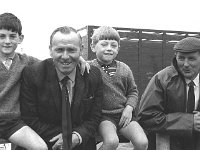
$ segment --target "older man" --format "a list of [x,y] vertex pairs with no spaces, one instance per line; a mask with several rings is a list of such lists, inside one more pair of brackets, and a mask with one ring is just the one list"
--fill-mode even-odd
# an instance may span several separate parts
[[30,67],[25,68],[23,73],[20,100],[22,116],[25,122],[41,136],[47,144],[49,149],[55,150],[62,147],[65,150],[92,150],[96,149],[94,135],[101,118],[101,103],[103,94],[102,91],[102,83],[101,74],[98,68],[91,66],[90,73],[85,73],[81,75],[78,65],[77,65],[82,52],[82,44],[80,35],[78,34],[76,30],[70,27],[60,27],[53,32],[50,38],[50,54],[52,58],[45,60]]
[[200,118],[199,95],[199,87],[200,57],[200,39],[193,37],[190,37],[183,39],[174,45],[175,56],[173,60],[172,65],[167,67],[156,74],[154,76],[151,80],[143,93],[139,107],[139,121],[143,128],[148,132],[149,142],[149,149],[155,150],[155,133],[160,133],[170,135],[170,150],[195,150],[200,148],[198,144],[200,129]]

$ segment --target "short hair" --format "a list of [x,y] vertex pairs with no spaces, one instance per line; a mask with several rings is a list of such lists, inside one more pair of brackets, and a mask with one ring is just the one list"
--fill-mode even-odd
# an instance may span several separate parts
[[20,36],[22,33],[22,27],[21,22],[14,14],[10,13],[2,13],[4,14],[0,14],[0,29],[4,29],[14,31],[12,32],[17,32]]
[[99,40],[116,40],[119,44],[120,42],[120,37],[118,31],[113,28],[109,26],[102,26],[98,28],[94,31],[94,32],[91,38],[92,40],[92,44],[94,44],[98,43]]
[[60,32],[66,34],[70,34],[72,32],[76,33],[78,36],[80,40],[80,45],[82,45],[82,40],[81,36],[77,31],[77,30],[72,27],[66,26],[62,26],[64,27],[59,27],[54,30],[50,37],[50,45],[52,45],[52,41],[54,36],[57,32]]

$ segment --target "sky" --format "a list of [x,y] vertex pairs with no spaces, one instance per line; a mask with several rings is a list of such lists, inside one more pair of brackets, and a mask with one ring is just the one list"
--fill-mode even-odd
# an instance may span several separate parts
[[151,29],[164,30],[183,31],[200,32],[200,0],[0,0],[0,13],[9,12],[14,14],[21,20],[23,28],[22,31],[25,37],[23,43],[18,47],[17,51],[22,52],[40,59],[44,59],[49,57],[49,38],[54,29],[63,25],[71,26],[77,29],[90,25],[100,26],[105,25],[115,27],[130,28]]

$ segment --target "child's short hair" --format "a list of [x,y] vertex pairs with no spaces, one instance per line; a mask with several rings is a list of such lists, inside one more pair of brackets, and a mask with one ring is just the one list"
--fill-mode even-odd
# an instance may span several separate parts
[[22,33],[22,27],[21,22],[16,16],[11,13],[2,13],[4,14],[0,14],[0,29],[4,29],[14,31],[12,32],[17,32],[20,36]]
[[94,44],[94,45],[100,40],[116,40],[119,44],[120,42],[120,37],[118,31],[113,28],[109,26],[102,26],[98,28],[94,31],[94,32],[91,38],[92,40],[92,44]]

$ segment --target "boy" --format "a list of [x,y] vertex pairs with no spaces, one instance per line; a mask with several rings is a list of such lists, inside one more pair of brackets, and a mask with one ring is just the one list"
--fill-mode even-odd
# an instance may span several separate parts
[[24,37],[21,32],[22,30],[22,26],[20,20],[14,15],[10,13],[5,13],[0,15],[0,113],[0,138],[8,139],[11,142],[15,144],[25,148],[29,150],[47,150],[46,144],[41,137],[23,122],[20,118],[20,111],[18,98],[20,89],[20,81],[21,73],[24,67],[33,63],[38,60],[32,57],[31,57],[17,53],[15,51],[18,45],[22,42]]
[[103,116],[102,121],[99,126],[99,132],[103,139],[103,144],[102,146],[103,150],[114,150],[118,147],[119,141],[117,134],[118,131],[124,136],[132,142],[136,150],[146,150],[148,146],[148,141],[144,132],[140,125],[136,122],[136,118],[131,115],[135,115],[134,112],[138,99],[138,91],[134,79],[132,72],[128,66],[124,63],[116,60],[115,59],[119,51],[120,37],[118,33],[114,28],[106,26],[102,26],[95,30],[92,36],[92,40],[91,47],[92,51],[96,53],[96,59],[91,61],[91,65],[97,66],[101,71],[102,76],[104,85],[103,92],[104,93],[103,110],[102,109]]

